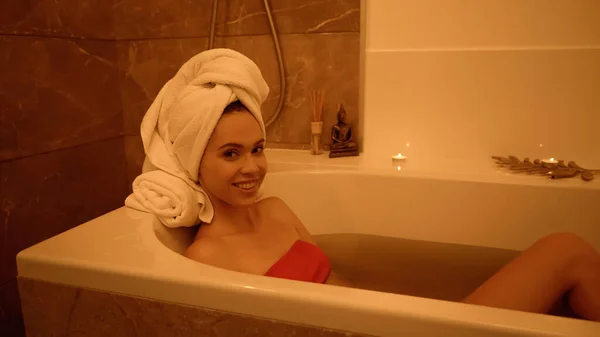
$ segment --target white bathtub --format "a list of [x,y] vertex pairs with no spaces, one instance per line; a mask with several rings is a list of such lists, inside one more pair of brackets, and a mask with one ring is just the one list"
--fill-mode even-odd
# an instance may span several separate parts
[[[600,324],[581,320],[490,308],[396,294],[285,280],[245,274],[219,269],[192,261],[179,254],[189,239],[189,230],[168,230],[157,222],[153,216],[125,208],[121,208],[23,251],[17,256],[19,276],[76,286],[286,321],[379,336],[397,336],[401,334],[416,336],[600,336]],[[335,160],[282,151],[269,160],[272,170],[265,182],[265,193],[278,195],[290,205],[313,234],[342,233],[361,233],[440,242],[465,244],[522,250],[538,238],[556,231],[570,231],[583,236],[600,250],[600,185],[597,181],[586,183],[576,180],[550,181],[536,177],[520,177],[491,170],[479,175],[446,175],[398,170],[390,165],[366,165],[363,158],[342,158]]]

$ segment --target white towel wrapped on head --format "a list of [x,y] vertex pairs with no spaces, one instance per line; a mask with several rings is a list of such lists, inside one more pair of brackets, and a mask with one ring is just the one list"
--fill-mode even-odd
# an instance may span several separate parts
[[[188,215],[179,214],[178,221],[169,221],[168,227],[193,226],[198,218],[204,222],[211,222],[213,215],[213,208],[205,192],[198,182],[199,165],[204,151],[217,123],[228,104],[238,100],[249,110],[259,123],[265,137],[266,133],[260,107],[268,95],[269,89],[257,65],[243,54],[230,49],[212,49],[196,55],[183,65],[174,77],[165,84],[148,110],[141,123],[141,136],[146,156],[143,173],[133,184],[134,193],[127,198],[131,207],[157,214],[159,207],[155,204],[149,203],[148,192],[140,193],[149,186],[154,186],[166,196],[178,196],[176,203],[190,202],[198,204],[172,208],[179,210],[198,210],[193,223]],[[141,177],[149,171],[157,169],[169,175],[166,181],[162,175],[148,175]],[[164,184],[172,178],[179,179],[185,184]],[[197,198],[188,198],[191,192]],[[150,198],[161,202],[158,196]],[[142,181],[145,187],[140,189]]]

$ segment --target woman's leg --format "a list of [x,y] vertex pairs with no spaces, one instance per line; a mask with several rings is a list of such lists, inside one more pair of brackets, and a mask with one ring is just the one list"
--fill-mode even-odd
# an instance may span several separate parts
[[563,233],[546,236],[535,243],[495,274],[465,299],[465,303],[475,304],[517,310],[540,313],[547,313],[564,294],[568,293],[570,306],[578,315],[591,320],[600,321],[600,255],[586,241],[573,234]]

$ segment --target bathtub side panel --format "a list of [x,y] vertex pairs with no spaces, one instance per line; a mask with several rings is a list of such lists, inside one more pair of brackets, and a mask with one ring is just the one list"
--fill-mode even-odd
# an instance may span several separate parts
[[309,336],[332,337],[366,337],[366,335],[331,330],[318,327],[307,326],[237,314],[169,303],[147,299],[62,285],[20,277],[19,282],[23,312],[25,317],[27,337],[77,335],[83,334],[93,336],[100,330],[104,336],[120,337],[131,336],[212,336],[227,337],[250,336],[295,336],[302,337]]

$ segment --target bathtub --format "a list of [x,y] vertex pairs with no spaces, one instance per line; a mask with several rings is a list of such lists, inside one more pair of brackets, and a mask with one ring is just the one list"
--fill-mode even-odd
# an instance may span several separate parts
[[[600,324],[571,318],[535,314],[464,304],[436,299],[369,290],[299,282],[239,273],[201,264],[180,255],[192,238],[193,229],[166,229],[151,215],[123,207],[22,251],[17,256],[19,277],[88,289],[287,322],[360,334],[379,336],[409,335],[414,336],[600,336]],[[549,181],[539,177],[525,177],[502,172],[491,166],[488,172],[466,175],[404,170],[386,161],[368,165],[362,157],[331,159],[320,156],[310,156],[298,151],[275,151],[269,155],[270,171],[263,187],[264,196],[276,195],[285,200],[314,235],[321,236],[333,233],[360,234],[442,243],[489,247],[508,250],[522,250],[538,238],[553,232],[570,231],[587,239],[600,250],[600,184],[596,181],[585,183],[578,180]]]

